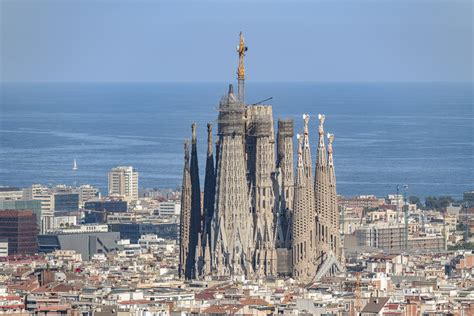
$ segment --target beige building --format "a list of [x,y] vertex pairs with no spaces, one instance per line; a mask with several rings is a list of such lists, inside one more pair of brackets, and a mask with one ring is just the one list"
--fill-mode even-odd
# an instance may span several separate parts
[[382,205],[384,204],[385,200],[383,199],[377,198],[376,196],[372,195],[361,195],[353,197],[348,197],[338,196],[338,204],[346,208],[377,208]]
[[8,256],[8,239],[0,239],[0,257],[4,257]]
[[368,213],[368,215],[370,222],[382,221],[385,222],[396,222],[397,220],[397,212],[389,209],[386,210],[376,211],[375,211]]
[[79,202],[80,208],[84,206],[85,202],[99,198],[100,198],[100,194],[99,189],[88,184],[84,185],[82,185],[74,190],[79,194]]
[[50,216],[51,218],[54,214],[54,199],[53,201],[54,196],[51,194],[50,189],[46,186],[39,184],[33,184],[32,186],[23,190],[23,199],[30,200],[41,200],[41,206],[42,216],[46,217]]
[[23,192],[21,188],[15,187],[0,187],[0,200],[21,200],[22,198]]
[[355,231],[355,235],[359,246],[368,246],[377,248],[382,249],[387,251],[400,250],[404,249],[404,245],[405,227],[403,224],[390,224],[381,222],[376,224],[372,224],[362,227]]
[[120,196],[124,198],[129,201],[138,199],[138,172],[131,166],[120,166],[114,168],[109,172],[108,177],[108,192],[109,196]]

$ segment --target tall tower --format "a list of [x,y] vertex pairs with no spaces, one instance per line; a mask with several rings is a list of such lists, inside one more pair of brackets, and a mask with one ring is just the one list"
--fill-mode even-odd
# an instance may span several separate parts
[[318,115],[319,122],[319,126],[318,130],[319,134],[319,140],[317,150],[317,157],[314,188],[315,192],[315,206],[317,219],[316,222],[316,234],[318,247],[317,252],[318,260],[321,264],[323,260],[323,255],[328,253],[330,244],[329,240],[330,236],[329,229],[330,195],[328,163],[324,139],[324,126],[325,116],[321,114]]
[[206,236],[205,240],[204,240],[206,244],[209,244],[211,239],[211,224],[212,218],[214,214],[215,192],[216,181],[215,174],[215,170],[213,152],[212,129],[212,124],[208,122],[207,127],[207,131],[208,135],[207,142],[207,153],[205,174],[204,187],[204,199],[203,204],[204,208],[203,213],[204,217],[203,230]]
[[294,199],[292,234],[293,275],[292,277],[299,281],[306,284],[312,281],[316,274],[315,254],[316,246],[314,238],[315,234],[314,193],[312,174],[312,166],[309,142],[309,130],[308,126],[309,120],[309,115],[304,115],[304,135],[298,135],[298,157]]
[[188,140],[185,140],[184,145],[184,163],[182,183],[181,200],[180,225],[180,242],[179,265],[179,277],[189,279],[191,278],[191,274],[188,268],[189,264],[188,258],[189,254],[189,240],[191,217],[191,180],[189,160],[189,144]]
[[275,200],[274,195],[272,174],[275,170],[275,149],[273,127],[273,119],[271,106],[265,105],[256,105],[246,107],[247,131],[247,143],[253,143],[252,150],[247,152],[247,160],[248,172],[251,176],[250,192],[252,210],[254,222],[255,260],[255,267],[256,271],[259,276],[265,276],[276,275],[276,260],[274,219],[274,206]]
[[237,51],[239,55],[239,63],[237,72],[238,86],[238,100],[243,103],[245,104],[245,88],[244,84],[245,78],[245,69],[244,60],[245,52],[249,49],[245,45],[245,43],[244,38],[242,32],[240,32],[240,37],[239,46],[237,47]]
[[196,124],[192,123],[192,140],[191,163],[190,169],[191,185],[191,217],[189,243],[189,260],[193,278],[195,274],[194,268],[196,265],[196,250],[202,229],[201,199],[200,183],[199,178],[199,172],[197,152]]
[[232,85],[230,85],[228,94],[222,98],[219,106],[218,129],[219,145],[217,167],[215,212],[212,224],[214,228],[213,245],[213,269],[216,274],[221,276],[238,275],[252,276],[253,272],[252,262],[253,246],[252,234],[253,226],[247,190],[245,157],[244,152],[244,104],[234,96]]
[[345,261],[343,251],[343,246],[341,243],[340,218],[340,215],[337,200],[336,180],[333,157],[333,150],[334,134],[327,133],[328,143],[328,162],[329,184],[330,201],[329,214],[329,231],[330,235],[329,238],[330,248],[336,256],[337,260],[342,263]]
[[277,149],[277,170],[281,175],[281,180],[279,194],[278,216],[277,223],[277,234],[276,239],[278,247],[282,247],[291,248],[291,221],[293,205],[294,189],[293,143],[294,130],[293,121],[292,119],[284,120],[279,119],[278,122]]

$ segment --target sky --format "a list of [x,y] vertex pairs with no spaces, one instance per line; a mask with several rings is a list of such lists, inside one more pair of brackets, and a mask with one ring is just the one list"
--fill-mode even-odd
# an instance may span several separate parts
[[237,65],[236,48],[239,32],[243,30],[249,49],[246,57],[247,81],[365,82],[380,81],[473,81],[473,0],[321,0],[309,1],[291,0],[218,1],[150,0],[0,0],[0,81],[61,81],[180,82],[228,81],[235,73]]

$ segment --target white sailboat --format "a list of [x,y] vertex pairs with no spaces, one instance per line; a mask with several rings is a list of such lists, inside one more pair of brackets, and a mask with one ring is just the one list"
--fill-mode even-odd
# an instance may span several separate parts
[[75,158],[73,162],[73,166],[72,170],[74,171],[78,170],[78,166],[77,165],[76,160]]

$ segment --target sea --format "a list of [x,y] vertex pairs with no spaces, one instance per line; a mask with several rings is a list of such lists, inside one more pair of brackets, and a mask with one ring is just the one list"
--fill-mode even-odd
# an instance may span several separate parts
[[[224,82],[207,83],[1,83],[0,88],[0,186],[14,186],[25,187],[35,183],[76,185],[91,184],[100,188],[103,194],[107,192],[107,172],[115,166],[130,165],[138,170],[140,188],[179,188],[181,183],[183,164],[183,140],[191,137],[191,123],[197,123],[201,183],[204,179],[206,144],[206,123],[211,122],[217,132],[217,109],[221,96],[227,92],[228,84]],[[421,197],[450,195],[460,200],[464,191],[474,189],[474,103],[472,83],[250,83],[246,83],[246,101],[250,104],[272,97],[266,104],[272,104],[275,122],[280,118],[294,118],[296,133],[302,129],[302,114],[310,114],[310,138],[314,163],[317,143],[317,114],[326,114],[325,130],[335,134],[334,153],[338,193],[347,196],[370,194],[381,196],[395,193],[397,186],[407,185],[407,194]],[[71,170],[75,158],[79,169]]]

